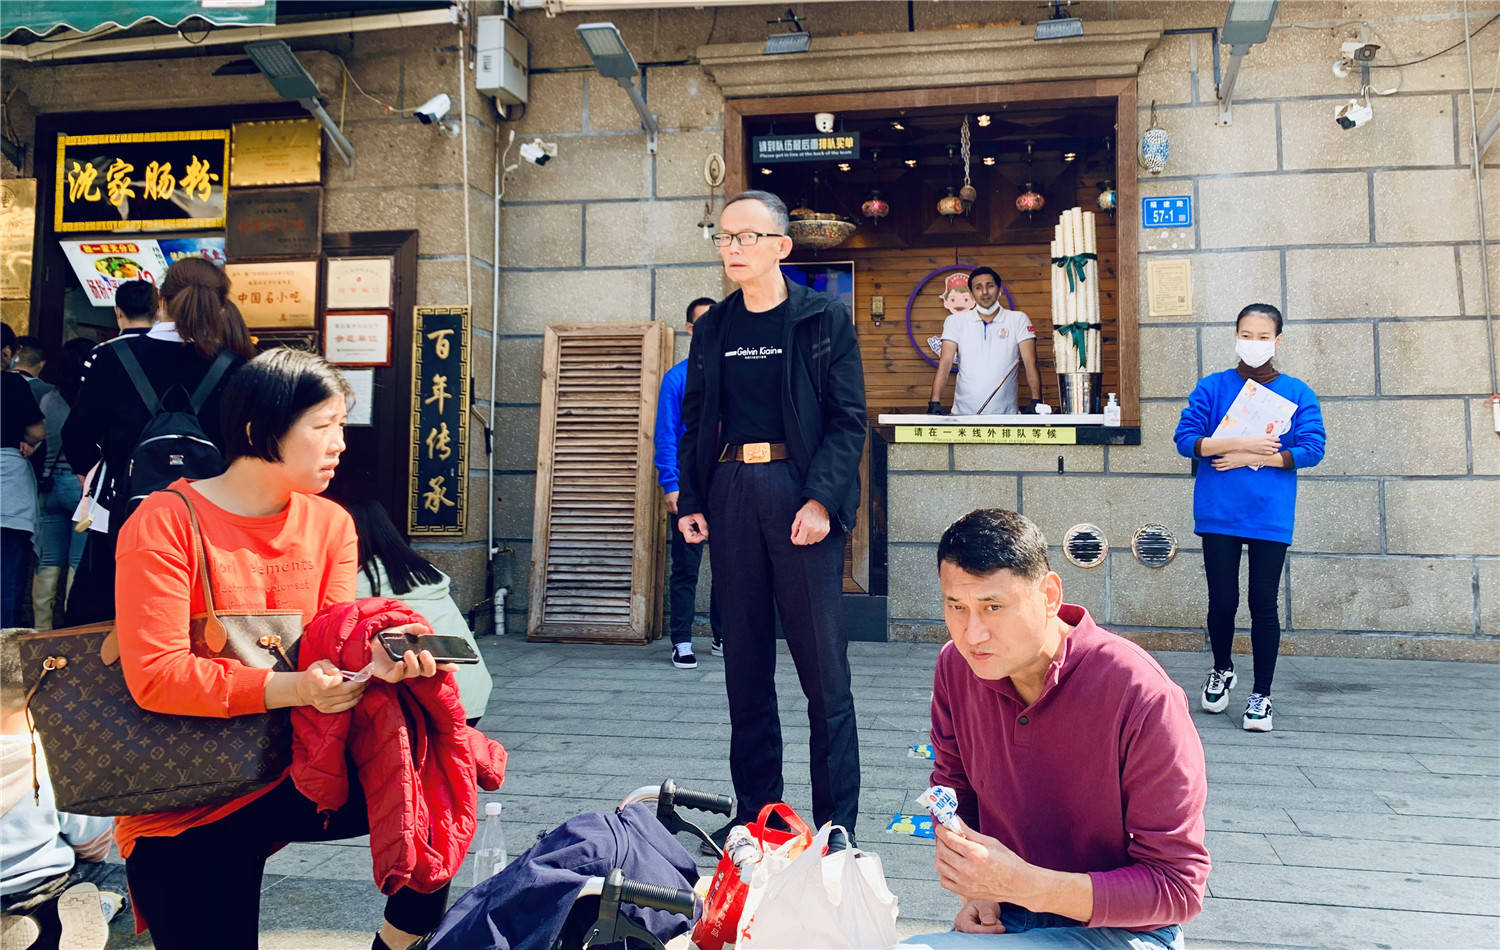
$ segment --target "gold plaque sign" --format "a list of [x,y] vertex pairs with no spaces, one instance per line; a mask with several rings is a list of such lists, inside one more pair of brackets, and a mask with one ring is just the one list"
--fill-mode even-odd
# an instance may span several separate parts
[[234,123],[232,128],[231,175],[236,187],[313,183],[321,180],[321,130],[317,122],[310,119]]
[[0,299],[28,299],[30,290],[35,232],[35,217],[37,186],[36,179],[6,179],[0,182]]
[[315,328],[317,324],[317,285],[319,266],[318,260],[226,263],[225,272],[231,283],[231,298],[239,308],[246,324],[250,329],[273,330]]

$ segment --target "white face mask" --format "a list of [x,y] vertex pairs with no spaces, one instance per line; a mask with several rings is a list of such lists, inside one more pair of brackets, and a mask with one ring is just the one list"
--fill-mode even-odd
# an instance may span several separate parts
[[1247,365],[1253,368],[1258,368],[1268,362],[1275,355],[1276,345],[1273,340],[1256,340],[1236,339],[1235,350],[1238,357]]
[[980,306],[976,306],[976,310],[980,313],[987,316],[995,313],[1001,308],[998,301],[988,307]]

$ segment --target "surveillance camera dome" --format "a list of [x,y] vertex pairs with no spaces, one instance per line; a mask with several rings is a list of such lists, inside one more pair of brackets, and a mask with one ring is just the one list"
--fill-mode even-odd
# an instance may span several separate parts
[[1336,122],[1339,127],[1346,130],[1350,130],[1368,123],[1373,117],[1373,110],[1369,103],[1356,99],[1351,99],[1336,109],[1334,116]]

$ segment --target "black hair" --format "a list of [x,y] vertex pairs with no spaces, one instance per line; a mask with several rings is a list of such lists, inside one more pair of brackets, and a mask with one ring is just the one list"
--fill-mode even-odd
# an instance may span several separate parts
[[121,283],[115,292],[114,304],[127,318],[135,320],[155,317],[158,309],[159,296],[156,286],[145,280],[130,280]]
[[76,337],[67,341],[62,348],[62,358],[53,360],[49,359],[41,377],[56,386],[63,399],[71,406],[81,385],[86,361],[94,346],[93,341],[82,337]]
[[383,505],[374,499],[366,498],[343,503],[353,519],[358,539],[359,567],[369,579],[373,595],[383,595],[375,562],[378,558],[392,587],[391,595],[404,595],[419,585],[438,583],[442,578],[441,572],[411,547],[401,535]]
[[38,337],[26,335],[18,337],[13,345],[16,351],[15,355],[19,363],[30,364],[47,362],[49,356],[45,344]]
[[0,348],[10,349],[14,349],[16,345],[17,336],[12,328],[6,323],[0,323]]
[[972,283],[975,278],[983,274],[988,274],[992,276],[998,288],[1004,283],[997,271],[987,266],[980,266],[971,271],[968,276],[968,283],[972,292]]
[[718,302],[712,298],[704,296],[695,299],[687,305],[686,312],[686,323],[690,325],[695,322],[693,315],[695,310],[701,306],[707,306],[711,307]]
[[726,202],[723,208],[727,209],[730,205],[743,201],[752,200],[760,203],[771,212],[777,231],[784,235],[788,230],[790,221],[789,214],[786,204],[775,194],[760,190],[748,190],[737,195]]
[[937,564],[951,563],[973,576],[985,576],[1004,569],[1033,581],[1042,577],[1050,568],[1045,537],[1035,523],[1019,513],[1005,509],[993,508],[972,511],[949,526],[940,540],[937,553]]
[[332,397],[352,398],[352,390],[341,374],[323,358],[315,354],[286,347],[277,347],[261,354],[232,372],[221,396],[221,431],[224,437],[226,463],[241,457],[257,458],[271,462],[281,462],[279,444],[304,412]]
[[1245,317],[1252,315],[1259,315],[1267,317],[1274,321],[1277,335],[1282,334],[1283,322],[1283,316],[1280,310],[1271,304],[1261,303],[1252,303],[1241,310],[1236,319],[1236,330],[1238,330],[1239,324]]

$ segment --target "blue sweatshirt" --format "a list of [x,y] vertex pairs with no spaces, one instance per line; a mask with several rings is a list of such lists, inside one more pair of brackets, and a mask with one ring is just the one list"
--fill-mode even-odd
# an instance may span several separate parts
[[682,399],[684,395],[688,361],[684,359],[667,371],[662,380],[657,405],[654,440],[655,444],[654,463],[658,471],[658,481],[664,492],[674,492],[679,490],[678,447],[685,428],[681,416]]
[[[1320,406],[1313,389],[1299,379],[1283,374],[1265,385],[1271,390],[1297,405],[1290,430],[1280,437],[1283,453],[1291,458],[1292,468],[1261,467],[1258,471],[1247,466],[1221,472],[1206,461],[1198,466],[1194,491],[1195,534],[1211,533],[1291,544],[1297,489],[1296,470],[1317,465],[1325,454],[1326,436]],[[1179,454],[1194,459],[1198,440],[1211,436],[1246,383],[1235,368],[1204,377],[1198,383],[1182,413],[1174,438]]]

